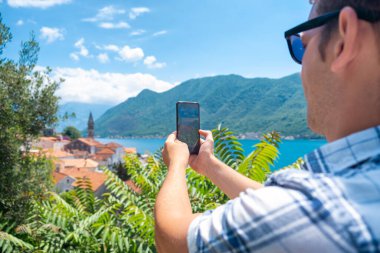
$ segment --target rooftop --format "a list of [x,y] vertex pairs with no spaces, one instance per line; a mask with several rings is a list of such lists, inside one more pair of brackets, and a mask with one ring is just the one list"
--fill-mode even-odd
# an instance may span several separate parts
[[78,141],[80,141],[89,146],[101,147],[105,147],[103,146],[105,145],[91,138],[78,138]]
[[[108,176],[103,173],[98,172],[87,170],[89,169],[63,169],[61,173],[76,179],[80,178],[83,179],[88,178],[91,183],[91,187],[93,191],[95,191],[106,181],[107,177]],[[74,182],[73,186],[77,186],[79,184],[76,182]]]
[[62,159],[61,162],[63,162],[65,168],[66,167],[83,168],[94,168],[98,167],[98,163],[95,161],[91,159]]

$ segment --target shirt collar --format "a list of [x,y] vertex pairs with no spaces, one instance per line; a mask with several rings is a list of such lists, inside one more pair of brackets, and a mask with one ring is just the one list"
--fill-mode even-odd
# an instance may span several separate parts
[[353,134],[325,145],[304,156],[304,169],[308,170],[314,173],[330,173],[337,174],[342,173],[346,170],[377,155],[380,155],[380,125]]

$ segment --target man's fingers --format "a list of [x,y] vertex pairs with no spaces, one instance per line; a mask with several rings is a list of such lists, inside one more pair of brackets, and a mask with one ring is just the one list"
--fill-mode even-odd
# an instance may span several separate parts
[[205,137],[206,141],[208,140],[213,141],[213,139],[212,132],[207,130],[199,130],[200,135],[204,137]]
[[174,132],[170,134],[167,138],[166,142],[174,142],[176,139],[176,132]]

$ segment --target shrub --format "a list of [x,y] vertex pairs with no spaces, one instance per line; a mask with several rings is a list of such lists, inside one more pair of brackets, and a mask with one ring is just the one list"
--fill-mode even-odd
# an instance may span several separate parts
[[[73,191],[60,195],[50,192],[43,201],[36,202],[26,225],[20,226],[0,232],[0,248],[4,252],[117,252],[156,252],[154,238],[154,223],[153,210],[157,194],[165,178],[167,170],[160,153],[156,153],[148,158],[145,167],[136,155],[126,155],[125,160],[125,169],[139,191],[131,188],[111,171],[104,169],[108,177],[106,184],[109,191],[100,199],[95,197],[89,181],[78,179],[78,184]],[[255,145],[255,149],[245,158],[241,144],[231,131],[220,126],[212,131],[215,139],[215,155],[231,167],[243,174],[259,182],[264,182],[270,171],[270,167],[278,156],[279,135],[275,132],[265,135],[262,141]],[[216,207],[228,201],[227,196],[223,193],[206,178],[198,174],[189,168],[187,172],[187,180],[190,198],[194,212],[202,212]]]

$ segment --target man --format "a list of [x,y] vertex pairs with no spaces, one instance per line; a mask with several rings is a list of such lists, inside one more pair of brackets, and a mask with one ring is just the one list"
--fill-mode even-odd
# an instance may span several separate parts
[[[158,195],[155,209],[157,250],[161,252],[367,252],[380,252],[380,21],[380,0],[321,0],[314,1],[308,22],[286,32],[286,36],[291,54],[295,61],[302,64],[302,81],[308,105],[308,124],[312,130],[325,136],[329,143],[305,156],[304,170],[286,170],[273,173],[263,187],[239,174],[216,159],[213,154],[213,140],[210,132],[199,131],[204,138],[198,156],[190,156],[186,145],[175,139],[175,133],[168,136],[163,153],[164,159],[168,167],[168,175]],[[214,210],[201,214],[192,213],[186,186],[185,169],[188,164],[196,171],[206,176],[233,200]]]

